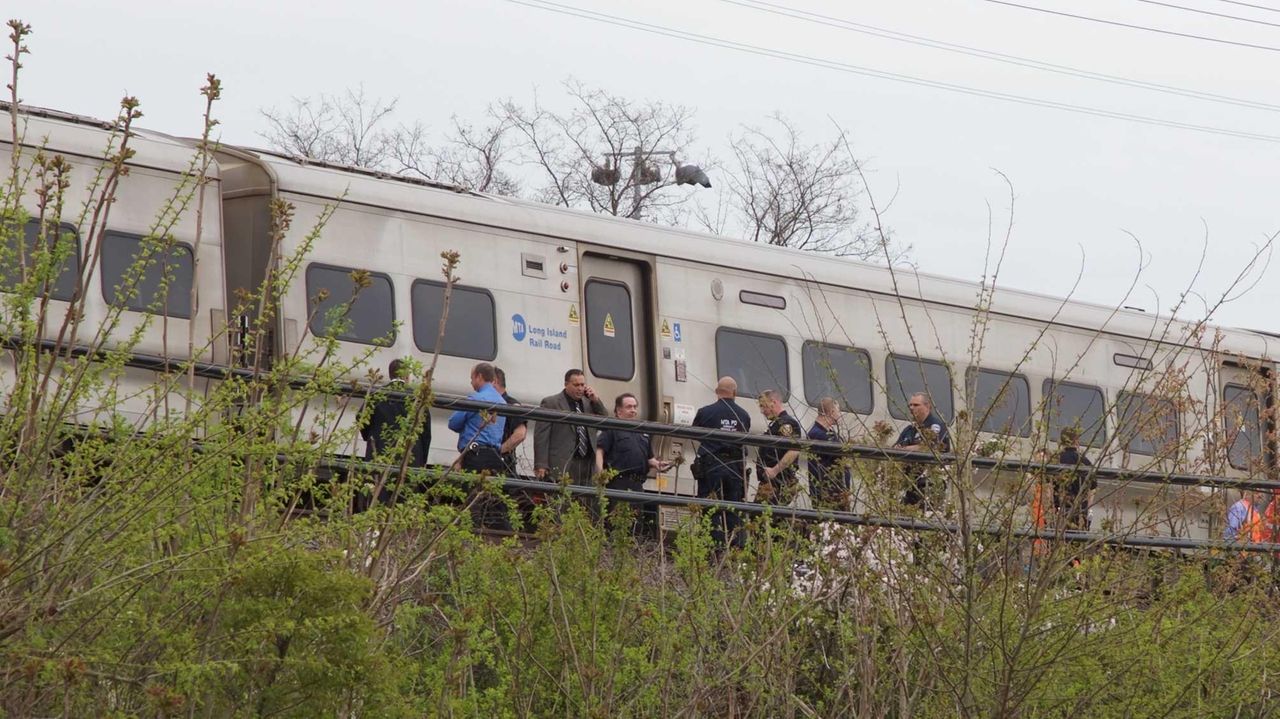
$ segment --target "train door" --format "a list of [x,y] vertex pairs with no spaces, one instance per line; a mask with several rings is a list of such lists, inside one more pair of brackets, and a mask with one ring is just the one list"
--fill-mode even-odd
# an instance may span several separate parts
[[[1239,478],[1273,479],[1276,458],[1272,439],[1275,431],[1275,421],[1271,414],[1274,402],[1272,380],[1268,367],[1242,366],[1233,362],[1226,362],[1221,366],[1218,398],[1218,411],[1215,418],[1216,429],[1221,439],[1222,450],[1213,465],[1222,469],[1220,473]],[[1237,490],[1216,490],[1225,493],[1223,506],[1229,506],[1241,496]],[[1210,524],[1211,537],[1220,533],[1222,517],[1214,517]],[[1221,459],[1225,459],[1225,467],[1216,463]]]
[[624,392],[631,392],[640,400],[642,420],[657,418],[656,391],[653,373],[652,262],[645,258],[621,257],[611,252],[607,254],[585,250],[580,259],[581,296],[582,300],[581,329],[585,360],[583,369],[589,384],[594,388],[611,414],[615,397]]

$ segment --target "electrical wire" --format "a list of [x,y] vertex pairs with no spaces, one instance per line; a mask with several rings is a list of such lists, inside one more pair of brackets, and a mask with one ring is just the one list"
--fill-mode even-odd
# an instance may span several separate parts
[[1280,52],[1280,47],[1242,42],[1215,37],[1186,33],[1170,30],[1071,13],[1012,2],[1008,0],[984,0],[990,3],[1063,17],[1161,34],[1199,40],[1228,45],[1274,52]]
[[1272,12],[1280,13],[1280,8],[1277,8],[1261,5],[1244,2],[1237,0],[1218,0],[1221,2],[1239,6]]
[[1280,105],[1139,80],[1066,66],[890,30],[860,23],[837,17],[786,6],[763,0],[719,0],[727,4],[824,26],[990,60],[1016,66],[1191,98],[1249,108],[1280,112]]
[[1196,124],[1030,97],[933,80],[794,53],[724,39],[583,9],[546,0],[505,0],[511,3],[545,11],[690,42],[832,70],[954,92],[967,95],[1099,117],[1124,120],[1138,123],[1272,143],[1280,143],[1280,136]]
[[1280,23],[1266,21],[1250,18],[1215,12],[1198,8],[1180,5],[1159,0],[1135,0],[1138,2],[1205,15],[1280,28]]

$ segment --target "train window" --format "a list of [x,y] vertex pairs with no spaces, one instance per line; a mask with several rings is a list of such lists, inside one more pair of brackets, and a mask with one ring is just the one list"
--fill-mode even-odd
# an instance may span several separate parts
[[[12,224],[5,228],[3,233],[6,246],[3,250],[3,265],[0,269],[0,288],[6,291],[21,283],[23,262],[30,268],[40,236],[39,220],[31,219],[26,222],[23,231],[22,257],[18,255],[17,236]],[[80,272],[79,238],[75,227],[67,223],[60,223],[55,231],[46,232],[45,240],[50,248],[54,248],[56,241],[66,238],[70,244],[57,276],[49,290],[49,297],[58,300],[70,300],[74,295]]]
[[[107,303],[114,305],[122,303],[127,310],[158,313],[188,320],[191,316],[191,291],[193,283],[193,251],[190,245],[181,242],[168,243],[152,238],[112,231],[103,234],[101,253],[102,293]],[[149,256],[143,261],[138,260],[145,248]]]
[[1151,370],[1154,366],[1150,359],[1138,356],[1117,353],[1113,355],[1113,361],[1115,365],[1144,370]]
[[928,394],[933,402],[935,411],[942,419],[951,420],[954,407],[950,370],[942,362],[899,355],[890,355],[886,361],[886,388],[891,416],[904,420],[910,419],[908,402],[911,395],[920,392]]
[[[306,269],[306,285],[310,331],[316,336],[331,336],[343,341],[386,346],[393,342],[395,315],[392,282],[387,274],[312,263]],[[356,285],[355,273],[362,273],[367,279],[368,285],[359,289]]]
[[1044,402],[1050,439],[1057,440],[1063,428],[1075,427],[1080,433],[1080,441],[1083,445],[1097,447],[1104,445],[1107,437],[1105,422],[1105,395],[1099,387],[1062,381],[1045,380],[1043,384]]
[[732,376],[738,383],[737,396],[756,397],[765,390],[772,389],[780,391],[784,401],[789,401],[790,392],[786,341],[780,336],[722,327],[716,331],[716,355],[718,376]]
[[1024,375],[971,367],[966,373],[970,412],[976,422],[981,422],[979,431],[1027,437],[1031,434],[1031,422],[1029,384]]
[[824,396],[838,399],[845,410],[868,415],[873,408],[871,365],[870,357],[865,351],[831,344],[809,341],[802,345],[802,363],[805,397],[808,404],[816,407]]
[[1224,387],[1223,394],[1224,405],[1222,414],[1228,451],[1228,460],[1231,466],[1238,469],[1251,469],[1262,456],[1261,439],[1261,425],[1259,415],[1259,403],[1257,394],[1245,386],[1229,384]]
[[[494,298],[488,290],[455,285],[451,293],[448,316],[440,350],[441,354],[487,361],[493,360],[497,354],[496,323]],[[444,300],[444,283],[418,279],[411,285],[411,305],[414,343],[420,351],[431,353],[435,351]]]
[[632,323],[632,309],[630,292],[625,284],[593,278],[587,281],[584,292],[587,350],[590,371],[597,377],[627,381],[635,375],[634,334]]
[[740,303],[756,305],[781,310],[785,310],[786,306],[786,302],[785,298],[781,296],[745,290],[741,290],[739,294]]
[[1118,413],[1117,435],[1125,444],[1129,452],[1155,456],[1172,451],[1178,443],[1179,431],[1178,413],[1173,401],[1148,395],[1121,391],[1117,397]]

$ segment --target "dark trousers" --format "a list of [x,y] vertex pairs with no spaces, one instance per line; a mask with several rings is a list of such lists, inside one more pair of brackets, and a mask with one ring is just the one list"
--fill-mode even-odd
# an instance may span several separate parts
[[[723,461],[711,456],[700,461],[711,465],[702,470],[697,480],[697,497],[740,502],[745,500],[745,483],[743,475],[743,466],[741,461]],[[728,540],[740,546],[744,540],[737,531],[740,521],[735,511],[715,510],[712,514],[712,537],[715,542],[722,545]]]
[[909,485],[902,500],[904,506],[917,506],[924,510],[940,511],[943,507],[945,498],[946,490],[945,480],[940,477],[936,478],[930,477],[926,471],[921,471],[915,478],[914,482]]
[[765,469],[764,465],[757,465],[758,481],[757,492],[755,498],[756,503],[782,506],[789,505],[794,498],[798,487],[797,475],[793,469],[788,468],[771,480],[766,479]]
[[[646,536],[652,534],[657,525],[657,507],[647,502],[632,501],[610,500],[611,514],[619,505],[627,504],[635,514],[635,523],[633,527],[633,533],[638,536]],[[606,484],[606,488],[612,490],[620,490],[639,494],[644,492],[645,476],[637,475],[617,475]]]
[[810,485],[809,489],[811,501],[815,509],[825,509],[842,511],[848,509],[849,492],[848,479],[842,470],[835,468],[829,469],[820,467],[815,471],[811,462]]
[[[474,525],[494,529],[511,530],[511,525],[507,515],[506,506],[500,499],[489,494],[482,487],[478,487],[471,492],[471,510]],[[487,471],[492,475],[502,475],[506,473],[506,465],[497,447],[472,444],[462,455],[461,468],[466,471],[479,472]]]
[[594,455],[586,457],[573,457],[566,464],[563,471],[568,474],[572,484],[582,486],[593,486],[592,479],[595,473],[595,466]]

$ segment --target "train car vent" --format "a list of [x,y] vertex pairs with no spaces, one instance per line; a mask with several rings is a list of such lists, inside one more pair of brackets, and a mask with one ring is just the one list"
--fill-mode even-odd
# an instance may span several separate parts
[[546,278],[546,272],[545,268],[546,264],[544,256],[530,254],[526,253],[522,253],[522,275],[537,278]]
[[781,310],[786,309],[786,301],[784,297],[769,294],[754,292],[746,290],[741,290],[739,296],[741,303],[756,305]]
[[1143,370],[1150,370],[1154,367],[1150,359],[1138,356],[1117,353],[1113,355],[1113,363],[1119,366],[1128,367]]

